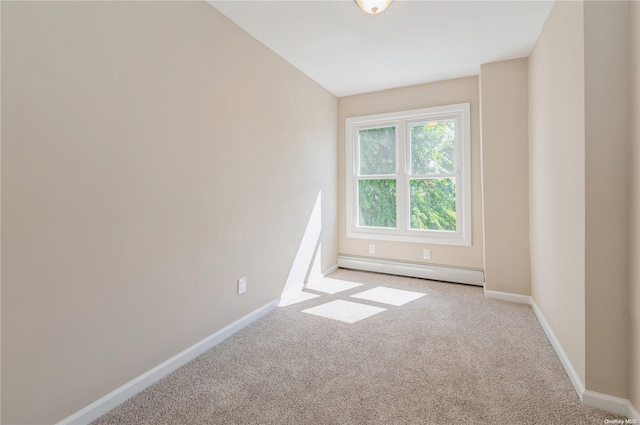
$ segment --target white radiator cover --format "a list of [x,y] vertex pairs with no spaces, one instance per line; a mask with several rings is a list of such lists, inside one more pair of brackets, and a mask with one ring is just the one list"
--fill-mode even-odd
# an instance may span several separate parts
[[484,270],[459,268],[446,266],[388,260],[365,257],[361,257],[342,255],[338,255],[338,267],[396,275],[412,277],[480,286],[484,286]]

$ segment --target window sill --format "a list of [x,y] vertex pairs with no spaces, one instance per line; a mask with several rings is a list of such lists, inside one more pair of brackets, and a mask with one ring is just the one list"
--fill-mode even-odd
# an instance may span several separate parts
[[378,233],[367,231],[357,231],[347,230],[347,238],[377,240],[397,242],[441,245],[456,246],[472,246],[470,237],[464,237],[458,233],[452,233],[444,235],[421,235],[409,234],[387,233]]

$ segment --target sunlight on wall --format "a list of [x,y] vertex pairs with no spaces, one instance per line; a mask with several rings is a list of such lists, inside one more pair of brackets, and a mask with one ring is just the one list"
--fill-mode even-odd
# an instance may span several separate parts
[[322,280],[324,276],[323,276],[321,263],[322,257],[322,246],[320,242],[318,242],[316,251],[313,257],[313,260],[311,266],[305,279],[305,283],[308,282],[312,282]]
[[[321,231],[321,192],[319,192],[305,231],[300,244],[281,295],[282,298],[289,296],[293,293],[297,293],[303,290],[306,276],[313,278],[318,275],[321,275],[320,270],[321,249],[319,240]],[[315,266],[318,270],[316,274]]]

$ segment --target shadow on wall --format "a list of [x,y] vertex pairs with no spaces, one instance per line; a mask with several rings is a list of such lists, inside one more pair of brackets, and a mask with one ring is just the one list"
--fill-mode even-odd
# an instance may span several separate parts
[[302,291],[304,287],[305,282],[314,280],[322,277],[321,264],[322,252],[320,239],[322,218],[321,207],[321,190],[317,197],[303,236],[282,292],[281,296]]

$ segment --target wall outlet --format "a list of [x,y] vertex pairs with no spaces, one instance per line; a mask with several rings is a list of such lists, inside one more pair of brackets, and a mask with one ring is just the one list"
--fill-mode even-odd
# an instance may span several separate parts
[[242,278],[238,279],[238,294],[242,294],[246,292],[247,278],[245,277],[240,277]]
[[431,259],[431,250],[429,249],[423,249],[423,258],[428,260]]
[[375,254],[375,246],[374,244],[370,244],[369,247],[369,254]]

